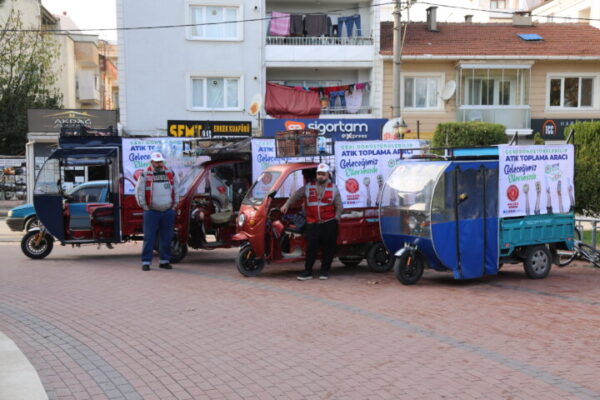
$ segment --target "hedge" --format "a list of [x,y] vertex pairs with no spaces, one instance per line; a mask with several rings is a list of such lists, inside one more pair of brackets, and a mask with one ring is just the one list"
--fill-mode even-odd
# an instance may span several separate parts
[[578,122],[566,128],[564,132],[569,132],[572,127],[575,131],[574,137],[575,151],[575,195],[576,203],[575,212],[585,215],[596,217],[600,215],[600,122]]
[[445,147],[458,147],[483,146],[501,144],[507,143],[508,139],[505,133],[505,125],[483,122],[449,122],[438,125],[434,133],[432,147],[436,148]]

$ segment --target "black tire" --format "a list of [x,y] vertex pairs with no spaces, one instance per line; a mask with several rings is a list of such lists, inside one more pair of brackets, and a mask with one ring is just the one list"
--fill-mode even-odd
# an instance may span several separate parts
[[411,251],[403,253],[400,257],[396,257],[393,266],[396,278],[404,285],[414,285],[421,279],[425,266],[425,260],[423,255],[418,252],[409,252]]
[[41,225],[39,220],[36,215],[33,215],[26,220],[24,227],[25,232],[27,232],[35,228],[41,228]]
[[250,245],[248,244],[241,247],[236,258],[236,266],[239,272],[243,275],[247,277],[254,277],[259,275],[262,271],[264,267],[265,263],[264,259],[257,259]]
[[[575,245],[574,248],[571,250],[555,249],[556,253],[558,262],[555,264],[560,267],[564,267],[568,265],[576,258],[577,254],[577,249]],[[582,237],[581,233],[579,229],[575,228],[575,232],[574,236],[575,242],[581,242],[581,237]]]
[[384,273],[389,271],[393,268],[394,264],[394,257],[390,255],[385,246],[382,242],[377,242],[370,247],[367,253],[367,257],[366,257],[368,265],[371,271],[379,273]]
[[355,267],[359,265],[362,261],[362,258],[344,257],[339,257],[339,261],[344,265],[347,267]]
[[186,256],[188,252],[188,248],[187,244],[181,243],[174,237],[171,243],[171,254],[170,263],[176,264],[182,261]]
[[585,243],[579,243],[579,253],[581,258],[586,261],[592,263],[595,267],[600,268],[600,252],[589,245]]
[[548,248],[542,244],[537,246],[532,246],[528,248],[525,254],[524,267],[525,272],[530,279],[543,279],[550,273],[552,265],[552,257]]
[[53,248],[53,242],[54,240],[52,236],[46,233],[37,246],[35,243],[36,241],[36,235],[41,232],[38,229],[33,231],[28,231],[24,236],[21,241],[21,249],[24,254],[28,257],[32,259],[42,259],[49,255]]

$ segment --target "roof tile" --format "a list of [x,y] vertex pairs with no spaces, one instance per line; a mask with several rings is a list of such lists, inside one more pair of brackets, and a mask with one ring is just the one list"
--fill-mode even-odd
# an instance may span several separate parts
[[[540,24],[532,26],[515,26],[508,24],[491,23],[487,24],[449,23],[438,23],[438,32],[428,31],[426,23],[409,23],[402,54],[415,56],[422,55],[465,56],[564,56],[600,56],[600,30],[587,24]],[[393,22],[382,22],[380,47],[382,55],[391,55],[393,46]],[[535,33],[542,37],[543,41],[526,41],[517,36],[522,33]]]

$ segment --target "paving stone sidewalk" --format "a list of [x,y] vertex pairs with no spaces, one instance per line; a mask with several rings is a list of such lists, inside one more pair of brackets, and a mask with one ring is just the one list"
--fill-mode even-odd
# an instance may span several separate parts
[[392,274],[372,274],[366,267],[348,268],[335,263],[330,280],[300,282],[294,279],[302,265],[267,266],[260,278],[243,278],[234,268],[235,250],[191,251],[187,259],[173,270],[140,271],[137,245],[121,245],[112,250],[83,247],[79,249],[58,246],[45,261],[26,260],[16,244],[0,244],[3,261],[0,270],[0,329],[19,345],[37,370],[50,399],[456,399],[600,399],[598,372],[600,353],[600,272],[580,265],[552,271],[547,280],[527,280],[520,266],[506,266],[499,276],[468,282],[455,281],[448,275],[428,271],[418,285],[409,288],[398,283]]

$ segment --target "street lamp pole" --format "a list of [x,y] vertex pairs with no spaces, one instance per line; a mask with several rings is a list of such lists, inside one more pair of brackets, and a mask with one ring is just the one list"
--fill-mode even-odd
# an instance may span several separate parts
[[400,87],[401,83],[400,79],[401,71],[401,4],[400,0],[396,0],[393,15],[394,19],[393,30],[393,72],[392,91],[393,95],[392,108],[392,117],[397,118],[401,116],[401,108],[400,110],[401,98]]

